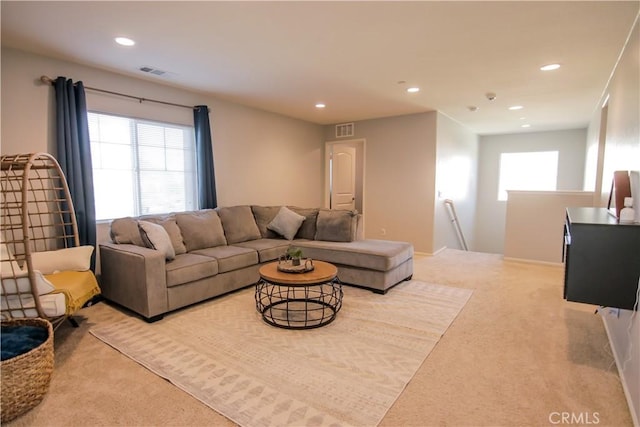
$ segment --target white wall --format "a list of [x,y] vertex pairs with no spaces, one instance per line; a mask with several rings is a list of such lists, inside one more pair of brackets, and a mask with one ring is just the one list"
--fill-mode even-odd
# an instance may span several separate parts
[[[606,91],[609,96],[606,129],[606,140],[603,159],[601,200],[604,204],[608,199],[613,173],[617,170],[640,170],[640,126],[638,118],[640,117],[640,89],[638,67],[639,60],[638,47],[638,30],[636,25],[635,32],[631,39],[632,45],[635,44],[635,49],[630,45],[625,49],[626,54],[618,65],[615,75]],[[596,127],[597,117],[592,125]]]
[[459,123],[444,115],[439,113],[437,123],[436,172],[436,194],[434,210],[434,252],[445,247],[457,249],[463,249],[444,203],[445,198],[453,200],[459,223],[469,250],[474,250],[475,221],[477,188],[478,136]]
[[[412,243],[416,251],[431,254],[445,247],[461,248],[443,202],[445,198],[453,198],[468,245],[473,246],[475,216],[478,137],[468,129],[439,112],[424,113],[354,122],[355,135],[352,137],[366,139],[365,168],[365,204],[364,211],[365,237],[375,239],[405,240]],[[329,141],[335,141],[335,125],[325,126],[325,138]]]
[[578,207],[593,206],[593,192],[569,191],[508,191],[508,195],[505,230],[504,259],[511,259],[535,261],[560,265],[563,261],[562,254],[564,242],[564,227],[567,207]]
[[476,217],[475,250],[480,252],[503,253],[504,247],[506,216],[506,201],[497,201],[499,173],[499,162],[501,153],[559,150],[557,190],[582,190],[583,186],[586,142],[586,129],[557,131],[480,136],[479,147],[478,194]]
[[[637,20],[633,31],[605,94],[610,96],[606,132],[606,144],[604,152],[602,175],[595,178],[602,181],[602,199],[607,200],[613,170],[640,170],[640,89],[640,32]],[[640,425],[640,315],[629,310],[620,310],[619,317],[602,314],[630,408],[636,426]],[[596,110],[589,127],[594,129],[600,126],[600,111]]]
[[[294,204],[302,206],[321,206],[323,191],[323,135],[321,126],[220,100],[210,95],[191,92],[160,84],[2,47],[2,106],[1,153],[45,151],[54,153],[54,116],[53,107],[55,99],[53,88],[38,81],[42,74],[54,78],[61,75],[76,80],[82,80],[85,85],[153,99],[188,105],[207,104],[210,109],[218,201],[219,205],[252,204]],[[102,94],[87,90],[88,109],[143,118],[193,125],[193,112],[189,109],[172,107]]]
[[604,133],[606,133],[606,119],[608,107],[605,109],[599,109],[600,118],[593,124],[588,127],[587,132],[585,159],[585,164],[583,190],[594,192],[594,205],[601,205],[599,203],[602,186],[601,176],[602,172],[604,155]]
[[[245,204],[321,206],[323,194],[323,135],[321,126],[220,100],[210,95],[195,93],[168,86],[3,47],[2,54],[0,153],[5,154],[45,151],[55,155],[55,96],[53,88],[40,82],[41,74],[54,78],[61,76],[82,81],[87,86],[185,105],[208,105],[210,109],[218,204],[222,206]],[[107,95],[86,90],[87,106],[90,110],[188,125],[193,125],[193,110],[184,108],[179,108]],[[100,223],[97,228],[97,242],[109,240],[109,223]],[[96,273],[101,272],[98,261]]]
[[[416,114],[355,122],[355,139],[366,139],[364,216],[365,238],[399,240],[411,242],[417,252],[433,253],[433,217],[435,190],[436,112]],[[335,126],[325,126],[325,140],[330,141],[335,140]]]

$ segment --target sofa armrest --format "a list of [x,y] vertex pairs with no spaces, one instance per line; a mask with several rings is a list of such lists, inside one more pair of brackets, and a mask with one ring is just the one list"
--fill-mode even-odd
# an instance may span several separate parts
[[101,278],[101,287],[103,296],[108,299],[134,311],[148,319],[164,314],[168,311],[168,302],[166,280],[165,256],[159,251],[130,244],[118,244],[105,242],[100,244]]

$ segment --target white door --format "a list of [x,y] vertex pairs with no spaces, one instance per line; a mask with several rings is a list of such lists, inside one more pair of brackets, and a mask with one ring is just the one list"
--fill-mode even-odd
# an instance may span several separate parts
[[336,209],[355,209],[356,176],[356,148],[337,144],[333,146],[331,162],[331,208]]

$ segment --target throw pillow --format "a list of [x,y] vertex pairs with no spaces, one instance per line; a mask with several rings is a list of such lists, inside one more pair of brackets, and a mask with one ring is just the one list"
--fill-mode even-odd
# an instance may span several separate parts
[[208,210],[176,214],[177,223],[182,233],[184,243],[188,252],[195,250],[226,245],[227,243],[219,216],[215,210],[208,209]]
[[120,218],[115,219],[111,222],[110,233],[111,238],[114,243],[123,244],[133,244],[139,246],[144,246],[144,242],[142,242],[138,225],[137,220],[131,217]]
[[340,242],[349,242],[354,240],[356,224],[356,218],[357,212],[348,210],[331,210],[323,209],[318,212],[315,240],[333,241]]
[[252,206],[252,211],[257,225],[261,234],[262,238],[273,238],[278,237],[277,233],[267,229],[268,224],[272,221],[280,210],[280,206],[256,206]]
[[183,237],[180,229],[176,221],[175,217],[172,216],[168,218],[143,218],[142,220],[154,223],[160,225],[165,228],[169,236],[176,255],[183,254],[187,252],[186,247],[183,241]]
[[275,218],[270,222],[267,228],[283,236],[288,240],[292,240],[305,219],[305,217],[296,213],[284,206],[282,206]]
[[231,207],[223,207],[216,209],[220,218],[225,235],[227,244],[239,243],[251,240],[256,240],[261,238],[261,234],[254,217],[250,206],[235,206]]
[[[9,294],[28,292],[31,286],[28,277],[28,272],[21,269],[6,244],[3,241],[0,245],[2,264],[0,271],[3,281],[0,291],[4,295],[5,291]],[[40,271],[34,270],[35,283],[38,295],[43,295],[52,292],[55,288],[43,275]]]
[[[2,280],[2,287],[0,287],[0,294],[4,296],[6,294],[10,296],[13,294],[22,293],[31,293],[32,286],[26,270],[16,271],[16,275],[12,277],[8,276],[4,276]],[[37,295],[44,295],[53,292],[56,288],[40,271],[34,270],[34,275]],[[22,298],[15,295],[13,295],[14,298]],[[23,300],[24,304],[27,301]]]
[[38,270],[44,274],[52,274],[58,271],[86,271],[90,269],[91,256],[94,250],[93,246],[79,246],[51,251],[47,251],[35,252],[31,254],[32,264],[34,270]]
[[0,258],[1,262],[0,267],[0,273],[2,277],[11,277],[19,274],[22,270],[9,249],[6,243],[2,242],[0,244]]
[[52,292],[56,289],[54,285],[48,280],[44,277],[43,273],[37,270],[34,270],[34,274],[38,293],[38,295],[44,295]]
[[143,241],[147,247],[157,250],[164,254],[167,260],[173,260],[175,257],[175,251],[168,233],[163,226],[146,221],[139,221],[140,233]]
[[305,219],[298,231],[295,237],[297,238],[313,240],[315,238],[317,217],[319,209],[317,208],[308,208],[290,207],[290,209],[299,214],[305,216]]

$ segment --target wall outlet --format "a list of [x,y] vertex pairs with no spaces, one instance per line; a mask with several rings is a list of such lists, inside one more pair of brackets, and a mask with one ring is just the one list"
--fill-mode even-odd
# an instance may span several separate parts
[[621,309],[617,308],[608,307],[607,310],[607,314],[614,317],[619,318],[620,310]]

